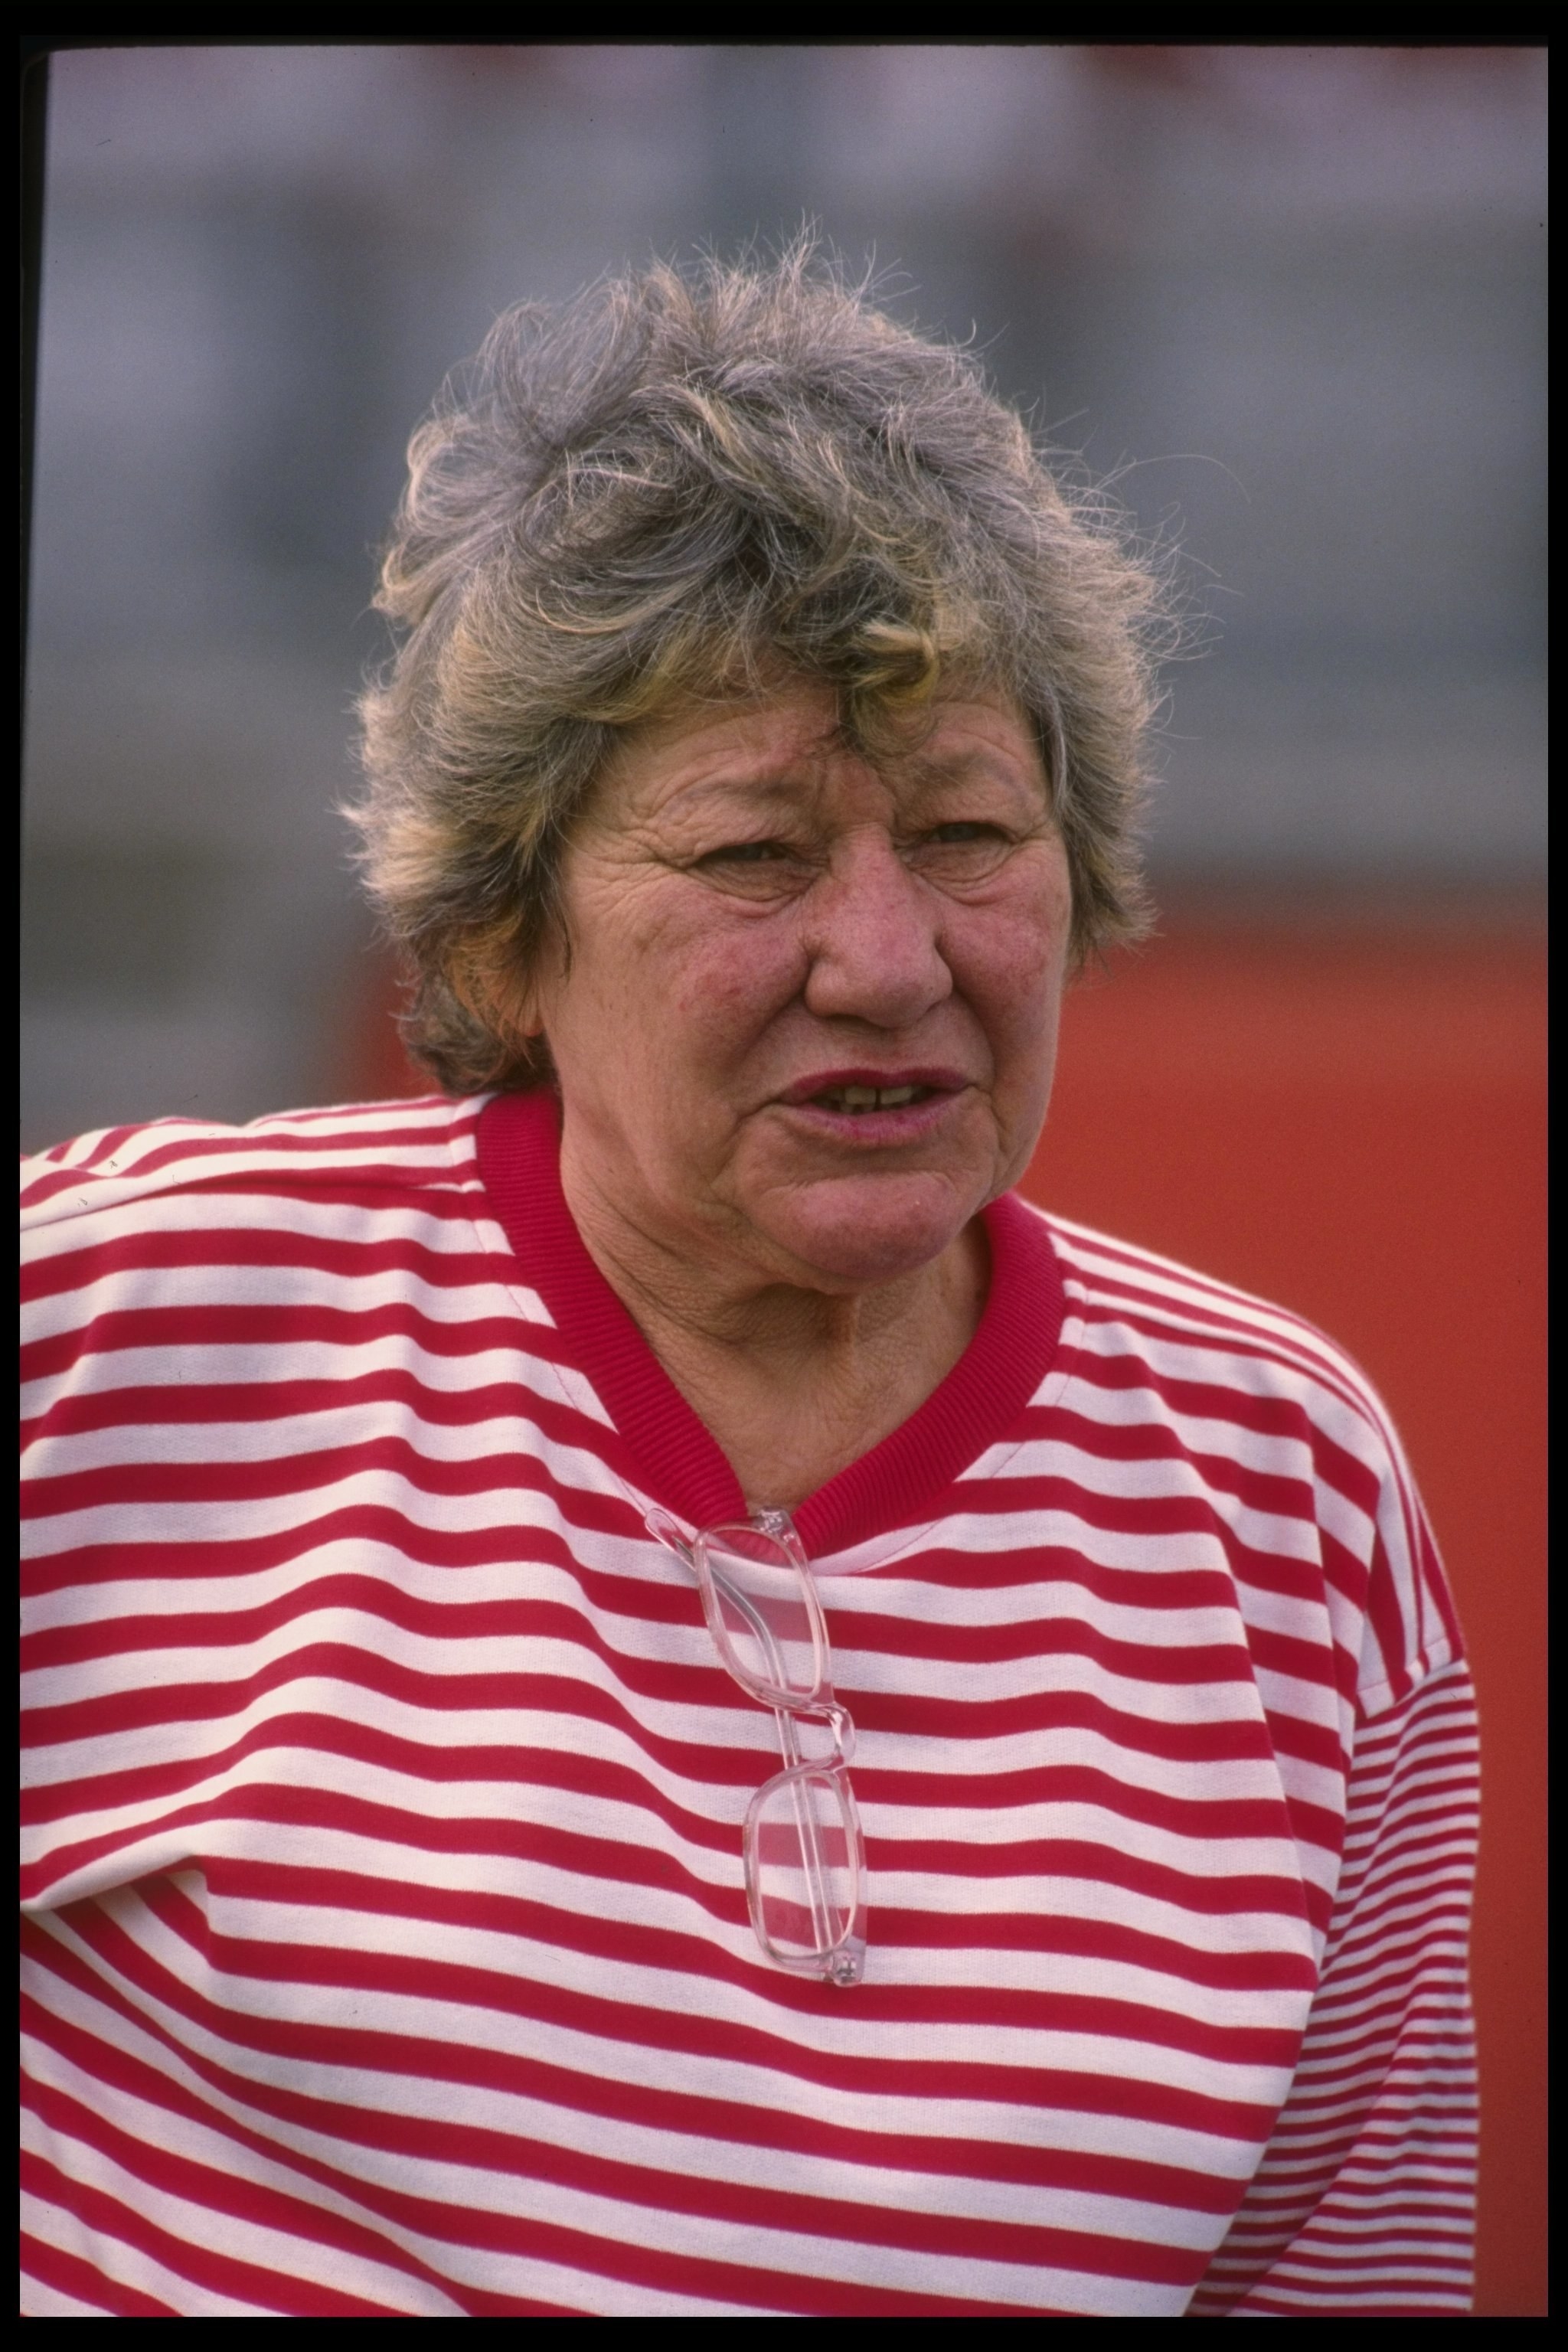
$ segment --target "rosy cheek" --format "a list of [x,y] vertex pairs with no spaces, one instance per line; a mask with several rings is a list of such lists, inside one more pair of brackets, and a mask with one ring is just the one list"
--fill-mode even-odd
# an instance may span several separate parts
[[754,1029],[788,1000],[798,982],[795,976],[795,954],[788,941],[766,936],[761,925],[741,926],[735,934],[709,935],[683,962],[668,1001],[680,1020],[710,1033]]
[[967,940],[954,944],[973,991],[999,1011],[1012,1011],[1024,1018],[1051,995],[1063,963],[1065,927],[1052,920],[1048,909],[1033,908],[996,918],[976,928]]

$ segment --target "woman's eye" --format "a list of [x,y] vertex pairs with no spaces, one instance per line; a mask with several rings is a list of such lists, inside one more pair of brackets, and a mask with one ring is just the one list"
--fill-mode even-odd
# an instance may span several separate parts
[[723,845],[696,858],[692,870],[732,895],[772,898],[796,889],[810,878],[811,866],[801,852],[786,842],[771,839]]
[[784,845],[773,841],[763,841],[730,845],[707,854],[700,862],[704,865],[728,864],[756,865],[788,856]]
[[987,821],[954,821],[934,827],[913,843],[904,855],[915,869],[935,880],[957,882],[982,879],[999,866],[1014,846],[1013,837],[1003,828]]

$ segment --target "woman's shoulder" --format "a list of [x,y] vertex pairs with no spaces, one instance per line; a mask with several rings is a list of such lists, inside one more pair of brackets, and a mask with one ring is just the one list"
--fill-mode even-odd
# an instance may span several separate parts
[[1337,1607],[1354,1591],[1365,1625],[1339,1632],[1361,1647],[1358,1704],[1367,1717],[1383,1713],[1423,1678],[1462,1656],[1462,1642],[1447,1579],[1401,1440],[1380,1392],[1352,1354],[1303,1315],[1148,1247],[1046,1213],[1067,1305],[1062,1349],[1068,1377],[1061,1400],[1077,1418],[1121,1438],[1155,1427],[1196,1473],[1247,1548],[1298,1561],[1321,1556],[1329,1581],[1341,1587]]
[[263,1207],[331,1191],[374,1192],[472,1179],[476,1120],[487,1097],[429,1097],[284,1110],[238,1127],[175,1117],[93,1130],[23,1158],[21,1167],[23,1234],[47,1246],[47,1236],[82,1220],[124,1228],[184,1196],[216,1193]]
[[1140,1243],[1033,1207],[1049,1234],[1073,1328],[1074,1350],[1109,1367],[1119,1359],[1136,1358],[1160,1384],[1299,1404],[1319,1426],[1347,1426],[1346,1416],[1375,1433],[1379,1446],[1396,1446],[1382,1399],[1364,1370],[1343,1345],[1299,1310]]

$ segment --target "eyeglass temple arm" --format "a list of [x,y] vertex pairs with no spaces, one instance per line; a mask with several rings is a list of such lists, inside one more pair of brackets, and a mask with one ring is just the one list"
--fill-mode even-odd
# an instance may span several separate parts
[[[755,1635],[776,1685],[784,1686],[785,1667],[773,1629],[750,1599],[708,1557],[708,1571],[712,1583]],[[645,1521],[654,1537],[695,1570],[695,1538],[688,1537],[670,1515],[657,1507],[647,1513]],[[793,1766],[804,1760],[793,1713],[775,1709],[780,1727],[781,1745],[787,1763]],[[795,1532],[787,1513],[761,1507],[752,1516],[755,1527],[777,1539]],[[828,1703],[803,1706],[795,1712],[836,1722],[844,1713],[831,1699]]]
[[770,1675],[776,1686],[784,1687],[786,1667],[774,1633],[766,1619],[747,1596],[717,1569],[710,1557],[708,1563],[709,1574],[716,1591],[721,1592],[739,1616],[744,1620],[756,1638],[765,1656]]

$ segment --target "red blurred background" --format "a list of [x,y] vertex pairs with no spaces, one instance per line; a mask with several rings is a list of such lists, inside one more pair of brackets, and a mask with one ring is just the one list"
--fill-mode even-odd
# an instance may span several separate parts
[[[1539,917],[1517,903],[1421,903],[1404,896],[1388,903],[1177,908],[1153,943],[1070,998],[1052,1116],[1023,1189],[1044,1206],[1185,1260],[1303,1313],[1351,1350],[1380,1388],[1399,1425],[1449,1567],[1479,1687],[1483,1740],[1483,1834],[1472,1960],[1481,2059],[1482,2156],[1477,2316],[1545,2315],[1545,944]],[[363,1098],[427,1090],[404,1059],[391,1019],[393,982],[379,971],[372,982],[345,1091]]]
[[1152,950],[1071,1001],[1053,1115],[1024,1189],[1044,1205],[1167,1252],[1302,1312],[1349,1349],[1379,1386],[1401,1431],[1447,1562],[1479,1687],[1483,1757],[1482,1844],[1472,1959],[1481,2064],[1481,2201],[1476,2316],[1546,2314],[1545,2105],[1545,950],[1541,929],[1509,908],[1397,907],[1269,919],[1173,919]]

